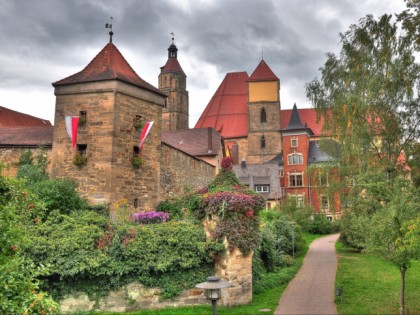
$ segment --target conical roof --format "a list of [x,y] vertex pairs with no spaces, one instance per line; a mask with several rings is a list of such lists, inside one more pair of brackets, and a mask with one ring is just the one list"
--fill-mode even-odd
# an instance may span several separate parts
[[220,133],[224,139],[242,137],[246,137],[248,133],[247,91],[247,81],[249,78],[247,72],[236,72],[227,74],[205,109],[195,126],[195,128],[204,128],[211,127]]
[[296,104],[294,104],[291,115],[290,120],[286,128],[283,128],[282,131],[307,130],[312,134],[314,133],[307,127],[307,126],[302,123]]
[[83,70],[64,79],[57,81],[52,84],[54,86],[66,85],[70,84],[81,83],[110,80],[119,80],[145,89],[160,95],[167,96],[161,91],[145,81],[141,79],[128,63],[114,44],[110,42],[105,46]]
[[263,59],[261,61],[250,77],[248,81],[276,81],[280,80],[278,78]]

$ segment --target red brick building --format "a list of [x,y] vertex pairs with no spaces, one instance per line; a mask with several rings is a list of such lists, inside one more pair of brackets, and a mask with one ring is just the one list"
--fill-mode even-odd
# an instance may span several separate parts
[[319,144],[323,122],[322,118],[318,119],[316,111],[312,109],[298,109],[296,105],[290,110],[282,110],[280,99],[280,81],[263,59],[250,77],[244,72],[228,73],[203,112],[195,127],[200,128],[209,127],[213,128],[221,134],[234,159],[235,164],[234,169],[242,183],[249,186],[265,196],[267,200],[267,207],[272,207],[285,198],[295,198],[298,204],[306,203],[312,206],[316,212],[324,212],[331,220],[340,214],[338,198],[331,198],[325,192],[325,187],[328,183],[322,173],[320,166],[331,161],[331,157],[320,149]]

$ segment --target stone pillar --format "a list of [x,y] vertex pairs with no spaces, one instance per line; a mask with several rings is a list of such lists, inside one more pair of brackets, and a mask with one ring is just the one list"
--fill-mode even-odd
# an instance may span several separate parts
[[253,251],[246,256],[245,257],[237,247],[231,252],[227,249],[225,256],[216,262],[216,275],[225,280],[231,282],[232,286],[226,289],[222,289],[221,305],[230,306],[248,304],[252,302],[252,261]]

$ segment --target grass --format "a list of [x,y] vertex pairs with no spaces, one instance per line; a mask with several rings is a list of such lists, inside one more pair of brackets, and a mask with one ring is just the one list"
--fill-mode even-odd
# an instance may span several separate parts
[[[270,274],[262,281],[268,282],[267,286],[274,284],[273,288],[269,289],[262,293],[253,296],[253,301],[251,304],[232,307],[217,306],[217,312],[220,315],[235,315],[239,314],[244,315],[267,314],[273,314],[278,304],[280,298],[283,292],[286,288],[290,280],[292,280],[302,264],[310,243],[317,238],[322,237],[322,235],[306,234],[305,232],[304,236],[306,243],[305,248],[296,255],[295,265],[279,270],[278,272]],[[127,314],[134,315],[208,315],[212,314],[212,309],[210,304],[206,305],[187,307],[169,308],[153,310],[142,310],[126,313],[104,312],[96,312],[90,314],[101,315]],[[260,309],[269,309],[269,312],[261,312]]]
[[[394,265],[377,257],[356,252],[350,248],[346,247],[343,243],[337,242],[336,246],[338,258],[338,266],[336,278],[336,287],[343,287],[342,301],[338,296],[336,300],[337,309],[339,314],[399,314],[400,276],[399,269]],[[411,266],[406,273],[406,306],[409,310],[409,315],[420,314],[420,261],[413,261]]]

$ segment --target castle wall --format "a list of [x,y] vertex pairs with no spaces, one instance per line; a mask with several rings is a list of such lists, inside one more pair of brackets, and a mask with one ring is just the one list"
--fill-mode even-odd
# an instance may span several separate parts
[[188,155],[178,150],[164,144],[162,144],[161,178],[161,200],[179,195],[189,189],[197,190],[206,186],[213,179],[216,174],[216,167],[201,160]]
[[9,177],[16,177],[18,169],[20,157],[22,153],[28,149],[32,151],[32,156],[34,157],[38,155],[39,153],[46,154],[47,160],[48,161],[47,168],[48,172],[51,166],[50,162],[51,148],[42,148],[44,149],[36,148],[12,147],[6,147],[4,148],[0,148],[0,161],[4,166],[3,171],[2,169],[1,175]]

